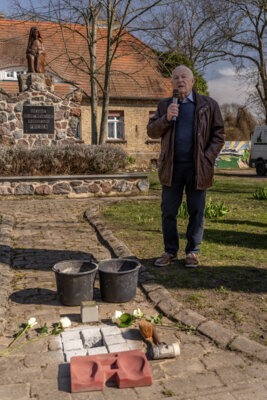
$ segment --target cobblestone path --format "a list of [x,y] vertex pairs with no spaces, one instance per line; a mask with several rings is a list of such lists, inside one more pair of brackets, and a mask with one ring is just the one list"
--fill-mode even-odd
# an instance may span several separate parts
[[[98,400],[113,399],[128,400],[163,399],[168,398],[184,400],[262,400],[267,398],[267,365],[256,360],[247,358],[243,354],[219,348],[205,337],[172,329],[160,330],[163,340],[170,343],[179,339],[181,343],[181,356],[174,359],[150,362],[153,378],[153,386],[147,387],[121,390],[109,386],[102,392],[70,394],[70,389],[68,368],[62,368],[63,359],[56,338],[52,337],[28,344],[8,357],[0,357],[0,400],[26,400],[31,399],[48,400],[75,399]],[[110,258],[110,253],[101,243],[95,232],[83,218],[84,211],[97,200],[85,199],[31,199],[13,200],[0,199],[0,214],[11,215],[16,219],[12,235],[12,267],[10,276],[9,297],[3,334],[0,338],[0,351],[10,342],[19,325],[26,322],[30,317],[36,317],[40,325],[46,322],[48,326],[58,322],[61,316],[69,316],[75,326],[80,324],[80,307],[65,307],[58,302],[54,275],[50,268],[58,261],[69,259],[86,259],[90,254],[97,260]],[[99,303],[100,319],[104,322],[110,318],[115,309],[131,312],[139,306],[146,314],[153,315],[157,312],[138,288],[136,298],[131,302],[118,305],[102,303],[96,282],[95,297]],[[137,340],[140,346],[145,350],[145,343]],[[29,338],[35,337],[35,333],[30,331]]]

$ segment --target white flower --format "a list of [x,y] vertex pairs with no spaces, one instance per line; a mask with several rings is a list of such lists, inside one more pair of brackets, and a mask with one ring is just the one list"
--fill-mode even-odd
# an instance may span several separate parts
[[144,314],[141,312],[140,308],[138,308],[138,309],[133,311],[133,316],[136,318],[142,318]]
[[37,318],[32,317],[28,320],[27,325],[31,328],[35,325],[37,324],[36,319]]
[[120,318],[122,314],[122,312],[117,310],[116,310],[112,318],[112,322],[118,324],[121,322],[120,319]]
[[67,317],[62,317],[60,320],[60,324],[62,327],[63,328],[67,328],[71,326],[71,322],[69,318]]

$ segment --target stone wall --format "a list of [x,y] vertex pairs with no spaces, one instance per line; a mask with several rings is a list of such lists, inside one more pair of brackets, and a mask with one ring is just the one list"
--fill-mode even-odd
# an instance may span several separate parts
[[62,176],[22,177],[0,177],[0,195],[37,195],[41,196],[54,195],[66,195],[69,197],[82,197],[130,195],[148,191],[149,185],[148,176],[145,174],[125,174],[123,175],[108,175]]
[[[0,144],[10,146],[14,145],[27,147],[48,146],[58,144],[68,144],[79,141],[75,138],[78,123],[81,116],[81,112],[80,103],[83,97],[76,91],[75,91],[63,99],[53,93],[54,87],[54,80],[50,76],[45,74],[30,73],[19,76],[19,84],[20,92],[14,95],[0,93]],[[36,133],[24,134],[23,126],[23,106],[54,106],[54,133],[47,133],[41,134]]]

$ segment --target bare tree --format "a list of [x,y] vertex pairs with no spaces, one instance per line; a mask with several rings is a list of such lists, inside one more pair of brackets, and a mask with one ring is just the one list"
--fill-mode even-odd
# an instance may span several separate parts
[[[231,60],[239,71],[248,71],[250,68],[250,75],[254,82],[258,100],[262,106],[265,117],[265,122],[267,125],[267,77],[266,62],[267,40],[267,0],[223,0],[219,2],[212,0],[207,0],[207,10],[212,17],[216,28],[214,35],[214,48],[217,54],[223,58]],[[215,47],[218,42],[220,46]]]
[[253,115],[248,111],[246,107],[243,107],[235,103],[229,104],[224,104],[220,107],[221,109],[225,124],[226,140],[250,140],[253,132],[257,123]]
[[[90,93],[85,93],[90,100],[91,106],[92,134],[92,143],[96,144],[105,142],[107,135],[107,127],[110,87],[112,68],[112,64],[118,55],[118,48],[123,45],[123,40],[128,31],[138,29],[132,25],[136,21],[153,8],[163,3],[163,0],[40,0],[37,7],[29,0],[29,6],[23,6],[19,0],[14,0],[16,17],[47,21],[52,21],[56,23],[60,26],[66,54],[69,62],[73,67],[87,75],[90,80]],[[86,43],[87,54],[81,54],[68,48],[67,32],[71,32],[82,41]],[[97,62],[97,47],[100,40],[105,49],[104,60]],[[101,96],[102,103],[102,107],[100,131],[98,133],[97,122],[97,107]],[[105,34],[98,29],[98,22],[105,24]],[[133,48],[130,50],[141,52],[140,45],[139,49]],[[129,52],[131,44],[127,42]],[[76,86],[77,82],[70,82]],[[99,88],[101,95],[100,97],[98,93]]]
[[207,12],[205,0],[175,0],[167,7],[151,10],[148,24],[152,29],[146,33],[146,39],[150,45],[163,52],[176,52],[180,55],[186,56],[192,66],[199,70],[204,70],[206,66],[218,59],[218,55],[214,51],[214,27],[213,15]]

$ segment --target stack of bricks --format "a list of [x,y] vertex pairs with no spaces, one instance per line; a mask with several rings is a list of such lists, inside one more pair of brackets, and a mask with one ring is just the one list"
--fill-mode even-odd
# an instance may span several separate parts
[[61,348],[64,354],[65,362],[70,362],[71,357],[76,356],[94,355],[101,354],[118,352],[136,349],[142,347],[141,336],[140,337],[140,344],[130,339],[129,335],[125,338],[122,330],[115,326],[102,325],[100,326],[90,326],[80,326],[76,328],[72,328],[62,333],[56,340],[60,341]]

